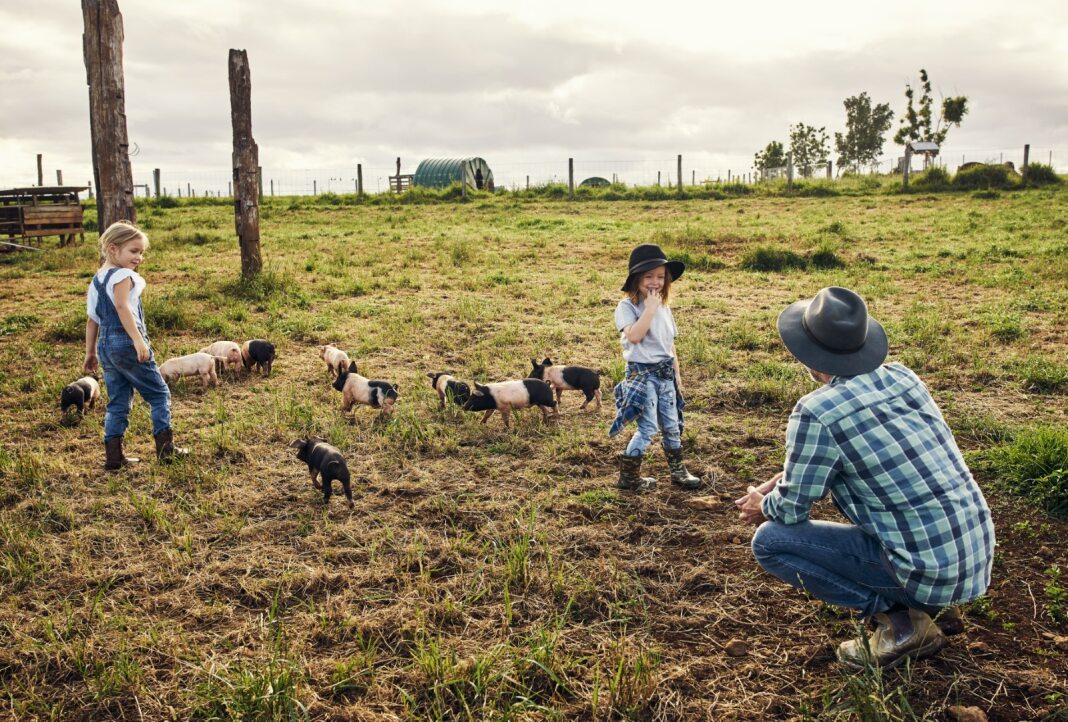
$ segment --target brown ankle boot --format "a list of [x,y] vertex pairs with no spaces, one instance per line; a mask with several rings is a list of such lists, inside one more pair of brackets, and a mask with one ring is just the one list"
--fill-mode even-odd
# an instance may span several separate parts
[[173,435],[170,428],[160,432],[154,436],[157,456],[160,461],[171,461],[176,457],[188,455],[188,448],[180,447],[175,447],[173,440]]
[[105,441],[105,449],[106,455],[104,469],[107,471],[113,471],[118,470],[127,465],[138,462],[139,458],[125,457],[123,450],[123,437],[119,436]]

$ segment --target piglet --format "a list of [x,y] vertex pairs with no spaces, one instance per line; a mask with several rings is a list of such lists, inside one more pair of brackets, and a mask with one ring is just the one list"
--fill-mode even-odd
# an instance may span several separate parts
[[475,389],[463,407],[466,411],[486,411],[481,423],[485,424],[495,410],[499,410],[506,428],[510,428],[511,410],[537,406],[541,409],[544,421],[548,419],[549,409],[555,409],[556,403],[553,398],[552,389],[548,384],[540,380],[528,378],[527,379],[498,382],[485,385],[475,383]]
[[446,399],[450,396],[455,404],[462,405],[470,398],[470,388],[466,383],[456,380],[453,376],[446,373],[427,373],[426,375],[430,380],[432,386],[437,392],[439,397],[440,407],[438,408],[444,409],[446,405]]
[[[584,394],[585,400],[579,408],[584,410],[591,400],[596,400],[596,409],[600,411],[602,398],[600,387],[600,378],[598,373],[590,368],[578,366],[554,365],[551,359],[546,358],[539,364],[536,359],[530,359],[533,367],[530,377],[545,381],[553,387],[558,405],[561,399],[562,391],[567,390],[578,390]],[[558,415],[558,406],[556,410]]]
[[67,414],[71,407],[76,407],[79,415],[83,415],[86,404],[89,409],[93,409],[100,394],[99,379],[95,374],[82,377],[68,385],[63,390],[61,396],[61,408],[63,415]]
[[269,377],[272,369],[273,362],[276,357],[274,344],[262,339],[253,339],[245,342],[240,349],[242,362],[246,370],[250,373],[253,366],[260,372]]
[[[340,450],[317,437],[293,440],[289,447],[298,449],[297,458],[307,464],[312,483],[316,490],[322,490],[324,497],[324,504],[328,504],[332,493],[332,483],[335,479],[341,482],[350,509],[354,508],[349,471]],[[317,479],[322,474],[322,485]]]
[[205,352],[200,352],[169,359],[159,366],[160,373],[167,383],[171,384],[181,377],[199,375],[205,387],[212,385],[218,385],[218,376],[216,370],[216,361],[214,356]]
[[363,404],[382,409],[383,413],[388,415],[393,413],[399,395],[397,386],[386,381],[376,380],[370,380],[358,373],[355,362],[350,362],[349,367],[340,373],[334,383],[333,388],[343,393],[342,406],[342,411],[347,412],[356,404]]
[[236,342],[230,341],[217,341],[200,350],[200,352],[223,358],[232,371],[236,372],[241,361],[241,348]]
[[320,357],[325,361],[331,378],[335,378],[341,375],[349,365],[350,360],[347,354],[343,351],[337,348],[335,344],[331,343],[323,346],[319,346]]

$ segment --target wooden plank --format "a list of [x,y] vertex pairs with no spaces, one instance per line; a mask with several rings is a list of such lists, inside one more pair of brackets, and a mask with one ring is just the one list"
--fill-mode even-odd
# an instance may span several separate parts
[[83,214],[80,208],[58,206],[54,208],[30,207],[24,208],[23,223],[27,225],[54,224],[81,224],[83,220]]

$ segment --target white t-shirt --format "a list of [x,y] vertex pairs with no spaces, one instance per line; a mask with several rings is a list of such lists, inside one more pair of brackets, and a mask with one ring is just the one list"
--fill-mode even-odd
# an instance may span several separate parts
[[669,306],[661,305],[656,311],[648,331],[640,343],[634,344],[629,342],[622,330],[638,321],[645,309],[645,302],[636,305],[626,297],[620,301],[615,312],[615,325],[620,334],[624,361],[641,363],[657,363],[673,357],[672,348],[678,331]]
[[[106,294],[114,305],[114,288],[117,283],[127,278],[132,278],[133,283],[128,298],[128,304],[133,312],[134,319],[140,331],[147,336],[143,321],[136,311],[140,297],[147,284],[143,278],[133,270],[120,268],[109,279],[106,286]],[[97,288],[95,282],[90,282],[87,295],[87,313],[90,318],[99,324],[101,321],[96,312],[98,300]],[[94,277],[102,282],[104,278],[113,267],[102,267]]]

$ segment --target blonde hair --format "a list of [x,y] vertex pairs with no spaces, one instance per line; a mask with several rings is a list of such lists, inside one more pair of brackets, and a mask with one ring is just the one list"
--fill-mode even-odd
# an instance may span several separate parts
[[139,238],[147,249],[150,243],[146,235],[129,221],[121,220],[113,223],[99,236],[101,261],[112,261],[111,246],[117,249],[128,243]]
[[[627,280],[624,287],[624,291],[633,304],[637,306],[640,302],[638,286],[642,276],[650,271],[632,274]],[[664,265],[665,275],[664,284],[661,290],[662,302],[663,305],[668,305],[669,301],[672,278],[670,270]]]

